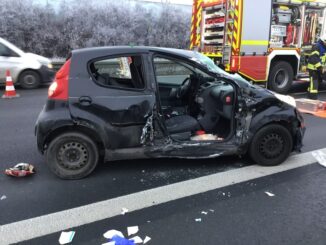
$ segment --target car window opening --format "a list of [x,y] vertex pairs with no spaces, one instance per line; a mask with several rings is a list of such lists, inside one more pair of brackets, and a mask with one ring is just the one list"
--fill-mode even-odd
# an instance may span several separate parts
[[191,140],[198,141],[215,140],[222,141],[230,136],[233,131],[232,122],[233,124],[233,111],[235,99],[234,90],[233,86],[223,80],[223,78],[218,79],[195,67],[191,67],[185,62],[159,57],[154,57],[154,67],[159,90],[159,94],[161,107],[167,129],[172,138],[176,140],[187,141]]
[[118,57],[105,59],[96,61],[91,63],[89,67],[91,73],[93,77],[100,85],[117,88],[142,89],[144,89],[145,85],[142,69],[142,63],[141,56],[124,56]]

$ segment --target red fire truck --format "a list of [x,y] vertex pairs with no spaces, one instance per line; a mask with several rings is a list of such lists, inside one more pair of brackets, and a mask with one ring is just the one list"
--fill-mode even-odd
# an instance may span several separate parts
[[193,6],[190,49],[197,50],[212,58],[229,72],[238,73],[255,83],[259,83],[279,93],[287,93],[291,86],[294,79],[306,76],[305,72],[307,56],[313,45],[321,34],[326,33],[326,0],[194,0]]

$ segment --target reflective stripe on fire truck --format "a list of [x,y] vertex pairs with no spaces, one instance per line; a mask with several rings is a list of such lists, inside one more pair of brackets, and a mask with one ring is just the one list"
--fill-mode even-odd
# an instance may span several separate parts
[[[200,44],[200,36],[201,20],[201,16],[202,6],[203,0],[194,0],[192,11],[191,27],[190,44],[190,48],[191,50],[196,47],[198,48]],[[197,18],[200,17],[199,19]]]
[[199,47],[200,45],[201,34],[200,27],[201,29],[202,13],[202,6],[203,0],[198,0],[197,3],[197,7],[196,5],[197,10],[196,17],[196,28],[197,26],[196,35],[196,39],[195,46]]
[[239,40],[240,40],[241,26],[241,20],[242,4],[242,0],[236,0],[236,1],[234,4],[234,19],[233,25],[234,23],[233,30],[232,49],[232,55],[237,55],[239,50],[240,45]]
[[257,46],[264,45],[264,46],[269,44],[268,40],[242,40],[241,43],[241,45],[253,45]]

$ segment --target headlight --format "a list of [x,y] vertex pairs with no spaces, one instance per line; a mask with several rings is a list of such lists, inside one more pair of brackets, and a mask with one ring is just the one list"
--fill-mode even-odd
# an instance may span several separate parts
[[47,66],[49,69],[53,69],[53,67],[52,63],[48,63]]
[[279,94],[274,92],[273,94],[274,94],[276,98],[277,98],[281,101],[286,103],[294,107],[296,107],[296,103],[295,99],[291,96]]

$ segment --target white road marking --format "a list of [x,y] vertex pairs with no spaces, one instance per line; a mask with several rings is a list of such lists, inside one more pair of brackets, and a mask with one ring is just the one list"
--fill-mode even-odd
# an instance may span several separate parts
[[[0,244],[16,243],[68,229],[120,215],[122,207],[128,207],[129,212],[139,210],[182,198],[213,190],[231,185],[274,174],[315,163],[316,161],[311,152],[299,154],[290,156],[282,165],[271,167],[265,167],[254,165],[201,177],[151,189],[95,203],[62,211],[33,218],[4,225],[0,226]],[[326,147],[319,150],[326,153]]]

